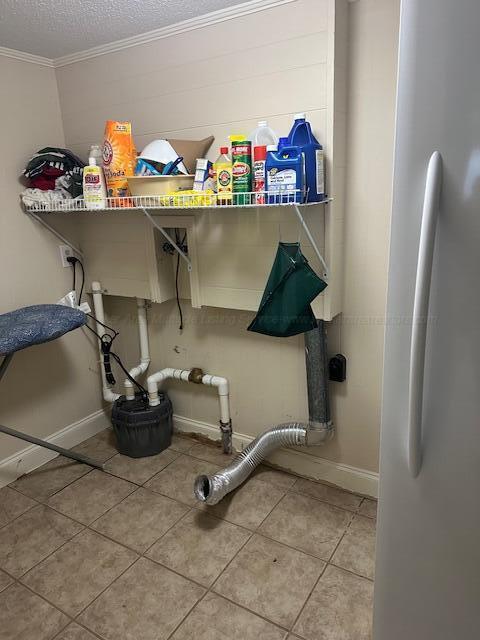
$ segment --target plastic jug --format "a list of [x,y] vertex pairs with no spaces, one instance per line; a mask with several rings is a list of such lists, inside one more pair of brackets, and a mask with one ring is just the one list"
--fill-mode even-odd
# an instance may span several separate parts
[[300,147],[305,157],[305,188],[307,192],[306,202],[315,202],[323,200],[325,196],[324,154],[322,145],[316,139],[312,132],[310,123],[306,121],[305,113],[299,113],[295,115],[295,120],[292,128],[289,134],[289,144]]
[[258,122],[258,126],[252,133],[250,137],[252,144],[252,149],[256,146],[278,145],[278,137],[276,133],[268,126],[268,122],[263,120]]
[[268,148],[266,163],[266,180],[267,200],[269,204],[293,202],[301,203],[304,198],[304,156],[302,150],[297,146],[286,146],[280,151],[272,150],[272,147]]

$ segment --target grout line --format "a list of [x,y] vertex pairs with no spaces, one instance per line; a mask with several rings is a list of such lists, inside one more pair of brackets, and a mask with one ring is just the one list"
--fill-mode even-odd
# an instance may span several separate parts
[[64,611],[54,604],[43,595],[38,593],[34,590],[28,585],[23,583],[16,579],[17,584],[24,588],[32,594],[45,602],[56,610],[64,615],[68,618],[68,622],[66,626],[61,629],[60,633],[64,631],[65,629],[73,620],[72,616]]
[[199,513],[205,514],[212,518],[221,521],[219,522],[224,522],[232,526],[237,527],[249,533],[255,533],[256,529],[251,529],[244,525],[240,525],[240,524],[229,521],[211,512],[207,509],[203,509],[196,505],[191,508]]
[[284,631],[288,634],[289,628],[264,616],[264,615],[258,612],[248,608],[248,607],[233,600],[227,596],[211,590],[210,593],[227,601],[237,607],[242,609],[250,614],[262,619],[266,622]]
[[[171,450],[174,454],[178,454],[163,467],[154,472],[153,474],[142,483],[129,479],[128,479],[109,469],[103,469],[104,472],[112,476],[133,484],[140,488],[145,486],[145,484],[151,480],[160,473],[169,467],[176,460],[181,457],[182,453],[175,450]],[[121,454],[115,454],[109,461],[118,455],[123,455]]]
[[308,602],[312,596],[313,592],[319,583],[329,565],[330,561],[336,552],[341,543],[345,536],[355,516],[355,514],[351,513],[351,519],[347,524],[338,542],[335,546],[327,561],[325,561],[325,565],[318,579],[317,579],[310,592],[293,623],[290,628],[290,630],[293,630],[298,621],[306,607]]
[[[47,505],[49,499],[55,495],[59,493],[64,489],[77,481],[93,472],[93,468],[90,468],[86,473],[68,482],[66,485],[47,496],[45,500],[37,498],[33,498],[28,494],[23,492],[19,489],[15,488],[15,490],[25,496],[38,501],[41,504]],[[41,466],[29,473],[34,473],[40,469],[42,469],[45,465]],[[79,463],[72,460],[72,464],[82,465],[84,463]],[[24,477],[31,474],[26,474],[20,477]],[[54,460],[59,458],[61,456],[57,456]],[[88,466],[87,464],[83,466]]]
[[[308,498],[311,498],[317,501],[335,508],[345,511],[349,513],[358,513],[358,509],[361,507],[362,501],[359,503],[358,507],[353,508],[349,508],[335,504],[326,500],[310,494],[300,492],[300,491],[296,490],[292,487],[287,490],[287,492],[292,494],[297,495]],[[325,486],[330,486],[328,485],[322,485]],[[353,495],[358,495],[356,494],[350,494]]]
[[328,563],[326,563],[322,570],[318,578],[315,582],[299,611],[298,614],[289,629],[289,631],[293,631],[294,628],[302,614],[314,591],[324,574],[328,566]]
[[367,580],[373,583],[374,583],[374,578],[370,578],[366,576],[345,568],[341,566],[337,565],[332,562],[329,562],[328,565],[329,566],[333,567],[342,571],[344,571],[359,578]]
[[168,640],[173,637],[177,630],[189,616],[193,611],[203,600],[207,595],[210,591],[205,591],[205,592],[194,605],[190,608],[186,614],[167,637],[166,640]]
[[[367,498],[363,498],[355,511],[343,508],[314,497],[294,491],[293,486],[283,489],[274,484],[264,480],[263,482],[280,490],[282,494],[256,528],[251,529],[230,521],[223,517],[215,515],[194,505],[183,503],[180,500],[174,499],[150,488],[131,481],[127,481],[136,487],[133,491],[89,524],[79,523],[82,527],[80,531],[47,556],[34,565],[19,578],[14,577],[6,571],[2,569],[8,575],[13,579],[14,583],[20,584],[58,610],[65,614],[69,619],[69,623],[74,622],[90,632],[96,637],[100,638],[100,636],[78,621],[78,617],[89,607],[120,578],[142,558],[149,560],[171,572],[205,590],[205,592],[202,596],[190,609],[168,637],[170,639],[196,607],[200,604],[207,594],[211,593],[260,618],[280,629],[286,632],[285,637],[294,627],[302,613],[314,590],[324,574],[328,566],[332,566],[356,576],[373,582],[373,580],[360,575],[331,563],[333,557],[359,511],[361,506]],[[231,564],[242,551],[254,535],[260,535],[278,544],[304,554],[325,563],[325,565],[305,601],[298,615],[290,628],[285,627],[246,607],[215,591],[214,588],[220,578],[227,570]],[[67,613],[62,611],[59,607],[40,594],[36,592],[20,580],[40,564],[67,544],[87,529],[122,547],[137,554],[137,558],[74,617]],[[212,584],[208,587],[190,578],[146,555],[151,549],[156,544],[174,528],[178,524],[184,520],[192,512],[205,513],[220,522],[226,522],[240,528],[249,534],[245,541],[215,579]],[[350,514],[350,519],[343,533],[327,561],[312,554],[274,539],[259,530],[264,522],[285,497],[289,493],[310,497],[320,502],[341,510],[345,511]],[[135,494],[141,487],[158,494],[174,502],[183,506],[188,507],[188,510],[177,520],[158,538],[142,553],[115,539],[91,527],[110,511]],[[186,456],[198,460],[212,464],[211,460],[204,460],[193,455],[188,452],[183,452],[172,449],[179,455],[145,482],[148,482],[163,471],[182,456]],[[26,496],[37,502],[24,513],[26,513],[40,504],[56,511],[58,511],[46,503],[40,502],[33,498]],[[67,484],[63,489],[89,474],[91,471]],[[73,518],[63,513],[57,512],[73,521],[78,522]],[[281,472],[296,478],[300,476],[283,471]],[[126,481],[126,479],[107,471],[111,475]],[[64,627],[56,637],[59,637],[66,627]],[[373,520],[367,516],[363,516],[368,519]],[[59,492],[55,492],[51,497]],[[9,488],[16,490],[12,487]]]
[[[47,504],[44,506],[47,506],[61,515],[75,521],[83,526],[88,528],[101,517],[110,511],[115,507],[122,502],[128,497],[137,491],[141,487],[132,483],[121,478],[116,478],[126,483],[133,485],[135,487],[127,495],[114,505],[106,510],[104,513],[97,517],[91,522],[86,523],[79,520],[71,515],[68,515],[55,506]],[[111,477],[116,477],[115,475]],[[79,478],[80,481],[82,478]]]
[[141,556],[137,556],[137,557],[131,564],[127,566],[125,570],[120,573],[116,578],[97,594],[94,599],[90,602],[79,612],[73,618],[75,621],[91,606],[119,579],[130,569],[139,561]]
[[105,638],[103,638],[95,632],[88,628],[83,624],[77,621],[78,620],[71,619],[68,624],[66,628],[65,626],[60,633],[52,640],[58,640],[68,627],[72,625],[76,625],[78,626],[87,632],[95,638],[97,638],[100,640],[105,640]]
[[22,493],[17,491],[11,487],[7,487],[10,489],[18,493],[23,497],[27,497],[32,500],[33,500],[35,504],[34,504],[29,507],[23,512],[17,516],[3,524],[4,525],[0,525],[0,531],[10,525],[33,509],[42,504],[36,500]]
[[[39,505],[43,507],[48,510],[49,509],[76,524],[80,524],[82,528],[76,533],[65,541],[52,551],[42,558],[19,576],[14,576],[10,573],[7,575],[11,575],[17,581],[22,584],[21,580],[31,571],[37,567],[55,553],[79,535],[85,531],[86,527],[83,523],[80,523],[76,520],[58,512],[47,505],[41,504]],[[2,567],[0,567],[4,572],[9,573]]]
[[254,533],[271,541],[288,548],[289,549],[301,553],[318,561],[328,564],[329,561],[324,558],[315,555],[311,552],[305,550],[288,544],[280,541],[267,534],[262,531],[255,531]]
[[[102,516],[86,527],[91,531],[107,539],[112,542],[125,548],[136,553],[140,557],[144,557],[152,561],[152,559],[145,554],[165,535],[187,515],[191,511],[188,511],[184,514],[177,520],[162,534],[144,551],[142,552],[129,546],[124,542],[120,542],[120,541],[101,531],[93,528],[92,525],[103,517]],[[186,506],[180,503],[176,503],[182,506]],[[134,493],[129,495],[134,495],[135,491]]]
[[[142,556],[159,564],[163,564],[158,562],[151,557],[147,555],[153,547],[171,531],[174,527],[182,522],[182,521],[195,509],[191,508],[184,514],[170,527],[158,538],[142,553]],[[182,503],[177,503],[180,504]]]
[[216,584],[221,577],[227,570],[240,553],[246,546],[250,541],[255,534],[251,533],[246,540],[237,551],[219,574],[210,586],[209,589],[212,593],[216,593],[217,595],[221,595],[214,591],[214,588]]
[[[65,540],[62,544],[47,555],[37,562],[31,567],[26,571],[19,576],[15,578],[20,584],[24,584],[22,580],[32,571],[41,565],[45,561],[72,541],[85,531],[88,528],[82,524],[82,529],[67,540]],[[59,514],[71,520],[72,520],[63,514]],[[81,524],[77,521],[73,520],[76,524]],[[59,606],[53,605],[57,608]],[[31,591],[35,592],[32,588]]]

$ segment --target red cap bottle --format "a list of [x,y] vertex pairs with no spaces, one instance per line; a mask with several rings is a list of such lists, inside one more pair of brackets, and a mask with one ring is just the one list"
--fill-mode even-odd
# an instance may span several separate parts
[[267,148],[264,144],[259,146],[255,146],[254,149],[254,162],[257,161],[262,161],[266,160],[267,152]]

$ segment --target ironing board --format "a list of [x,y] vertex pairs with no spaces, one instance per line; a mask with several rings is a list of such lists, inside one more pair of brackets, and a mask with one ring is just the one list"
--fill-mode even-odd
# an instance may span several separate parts
[[[69,332],[86,324],[87,317],[82,311],[61,305],[51,304],[44,304],[25,307],[0,315],[0,357],[3,356],[3,360],[0,365],[0,381],[3,376],[13,357],[14,353],[29,347],[54,340]],[[54,451],[64,456],[103,470],[103,465],[83,455],[67,450],[45,441],[2,425],[0,425],[0,431],[6,434]]]

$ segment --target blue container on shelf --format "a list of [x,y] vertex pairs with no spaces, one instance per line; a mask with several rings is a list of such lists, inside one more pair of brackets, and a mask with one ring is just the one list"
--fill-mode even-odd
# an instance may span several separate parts
[[300,203],[304,202],[304,157],[301,149],[297,146],[288,145],[279,150],[268,147],[266,162],[266,181],[267,203],[272,204],[279,204],[291,202]]
[[318,142],[312,132],[310,123],[306,121],[305,113],[296,113],[294,123],[288,137],[290,145],[299,147],[305,156],[305,180],[306,202],[316,202],[324,200],[326,196],[325,191],[324,158],[324,153],[322,145]]

